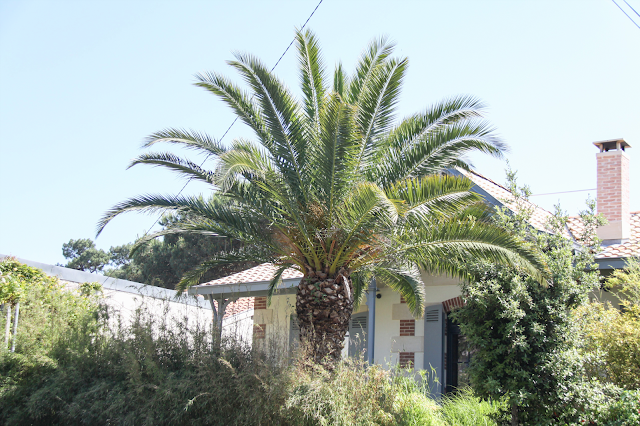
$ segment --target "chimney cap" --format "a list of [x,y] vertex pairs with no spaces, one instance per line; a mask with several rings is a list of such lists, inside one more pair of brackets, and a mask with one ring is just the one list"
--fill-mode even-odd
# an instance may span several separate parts
[[593,144],[599,148],[601,152],[606,152],[612,150],[620,150],[624,151],[626,147],[627,148],[632,148],[624,139],[620,138],[618,139],[613,139],[601,141],[593,142]]

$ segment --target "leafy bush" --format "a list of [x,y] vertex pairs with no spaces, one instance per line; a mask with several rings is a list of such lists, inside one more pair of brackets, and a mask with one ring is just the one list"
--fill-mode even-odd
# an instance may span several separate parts
[[622,313],[610,305],[595,302],[577,309],[574,315],[583,336],[581,351],[584,356],[587,374],[592,378],[611,383],[629,390],[640,389],[640,318],[630,312]]
[[496,213],[496,222],[511,231],[539,252],[548,266],[548,275],[543,283],[518,268],[478,262],[469,264],[470,280],[461,285],[465,306],[451,314],[475,351],[469,370],[472,386],[479,396],[490,399],[508,398],[511,417],[528,425],[545,424],[554,421],[573,422],[579,418],[583,410],[590,410],[589,393],[596,384],[584,380],[583,363],[577,348],[576,333],[570,311],[587,301],[588,292],[599,283],[593,252],[597,252],[599,242],[594,232],[601,219],[595,215],[595,203],[591,202],[581,216],[585,231],[580,239],[587,246],[576,251],[572,241],[565,237],[566,220],[559,208],[546,226],[549,232],[540,232],[528,224],[533,209],[527,200],[528,188],[517,188],[514,172],[509,172],[508,176],[515,199],[508,202],[516,204],[516,215],[503,206]]
[[607,286],[620,300],[623,307],[622,312],[609,303],[605,304],[594,302],[575,310],[574,317],[580,331],[582,339],[581,352],[584,358],[587,373],[591,378],[610,383],[629,390],[640,389],[640,261],[630,258],[627,263],[627,267],[622,270],[616,270],[607,280]]
[[640,391],[624,391],[615,401],[607,405],[605,409],[601,411],[595,419],[596,425],[609,426],[635,426],[640,424]]

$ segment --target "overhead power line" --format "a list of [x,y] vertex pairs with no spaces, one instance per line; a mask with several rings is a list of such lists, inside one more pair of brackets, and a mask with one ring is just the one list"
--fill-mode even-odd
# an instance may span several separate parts
[[538,196],[553,195],[560,194],[573,193],[580,192],[593,191],[597,189],[595,188],[591,189],[589,189],[577,190],[567,191],[550,193],[534,194],[530,195],[530,197]]
[[[634,24],[634,25],[640,29],[640,25],[628,14],[627,13],[615,0],[611,0]],[[624,0],[622,0],[637,14],[639,14]]]
[[[273,67],[271,68],[271,72],[273,72],[295,41],[295,36],[291,42],[284,51]],[[303,30],[306,26],[319,7],[323,0],[320,0],[319,2],[309,16],[302,26],[300,30]],[[237,121],[238,117],[236,117],[226,130],[218,141],[222,141]],[[159,221],[160,217],[159,216],[147,231],[146,231],[144,235],[147,235],[151,230]],[[189,179],[177,194],[179,196],[184,190],[188,185],[191,182],[192,178]],[[208,154],[200,165],[201,168],[209,158],[211,154]],[[251,97],[252,100],[255,95]]]
[[640,14],[625,0],[623,0],[627,6],[632,9],[634,13],[640,17]]

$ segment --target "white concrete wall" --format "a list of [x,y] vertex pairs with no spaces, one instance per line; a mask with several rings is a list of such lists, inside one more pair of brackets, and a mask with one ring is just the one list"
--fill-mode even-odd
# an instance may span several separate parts
[[[77,291],[81,283],[94,282],[100,283],[104,291],[100,300],[119,314],[124,321],[129,321],[133,316],[136,310],[142,307],[148,309],[150,314],[161,318],[170,324],[184,321],[188,324],[194,324],[198,321],[202,326],[210,327],[213,319],[210,303],[201,296],[197,298],[179,294],[173,290],[104,276],[87,272],[21,259],[16,259],[22,263],[39,269],[51,276],[55,276],[71,291]],[[223,336],[251,343],[253,324],[253,309],[223,319]],[[0,259],[7,257],[0,254]]]

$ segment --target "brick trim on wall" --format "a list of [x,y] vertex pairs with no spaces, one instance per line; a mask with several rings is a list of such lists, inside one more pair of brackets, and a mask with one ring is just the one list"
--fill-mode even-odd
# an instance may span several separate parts
[[263,309],[267,309],[267,298],[265,297],[255,297],[254,300],[254,310]]
[[400,336],[415,336],[415,320],[400,320]]
[[443,302],[442,303],[445,313],[449,314],[449,313],[458,308],[462,308],[465,304],[463,300],[459,295],[458,297],[452,298],[447,300]]
[[402,368],[411,368],[416,365],[415,364],[415,353],[413,352],[400,352],[399,355],[399,366]]

